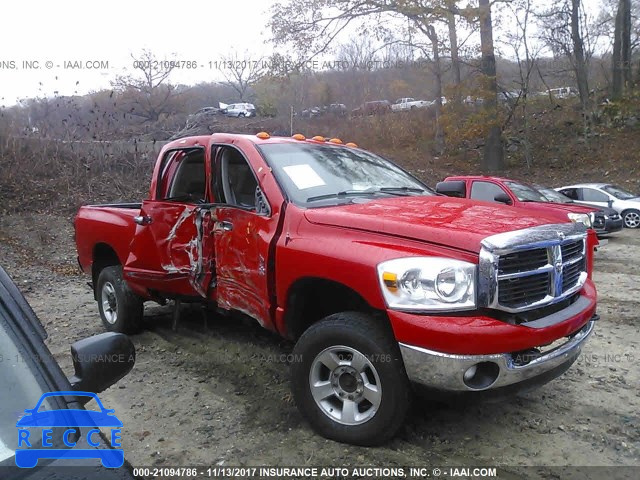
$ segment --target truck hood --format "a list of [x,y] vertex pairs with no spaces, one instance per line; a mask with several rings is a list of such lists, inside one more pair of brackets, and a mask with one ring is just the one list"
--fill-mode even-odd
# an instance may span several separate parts
[[420,196],[377,199],[364,202],[323,208],[309,209],[305,211],[305,218],[312,223],[385,234],[436,244],[477,253],[480,251],[480,243],[484,238],[498,233],[523,229],[545,224],[559,223],[557,216],[548,216],[540,212],[535,212],[522,208],[492,205],[488,203],[442,196]]

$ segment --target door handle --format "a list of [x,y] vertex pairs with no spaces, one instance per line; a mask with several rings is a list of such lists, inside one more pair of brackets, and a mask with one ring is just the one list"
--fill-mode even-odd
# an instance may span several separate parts
[[148,225],[152,223],[152,218],[149,216],[137,216],[133,218],[134,223],[135,223],[139,225],[144,226]]
[[219,231],[232,231],[233,229],[233,225],[231,222],[227,221],[219,221],[217,222],[216,223],[216,230]]

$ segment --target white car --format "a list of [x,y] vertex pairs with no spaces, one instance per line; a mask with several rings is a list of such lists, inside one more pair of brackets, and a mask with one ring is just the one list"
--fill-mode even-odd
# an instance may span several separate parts
[[628,228],[640,228],[640,196],[630,193],[615,185],[603,183],[589,183],[587,184],[580,184],[561,187],[555,189],[562,193],[576,202],[605,207],[609,206],[622,215],[624,223],[624,226]]
[[421,100],[417,100],[408,97],[399,99],[391,106],[392,111],[396,112],[401,111],[413,110],[419,108],[426,108],[432,105],[433,102]]
[[225,105],[227,104],[220,103],[221,112],[230,117],[252,117],[256,116],[256,109],[254,105],[250,103],[240,103]]

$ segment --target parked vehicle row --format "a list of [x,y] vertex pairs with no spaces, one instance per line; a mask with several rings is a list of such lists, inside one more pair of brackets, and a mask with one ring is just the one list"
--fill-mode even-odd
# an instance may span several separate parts
[[627,191],[615,185],[603,183],[588,183],[565,186],[555,189],[577,203],[595,205],[599,207],[607,207],[611,208],[621,215],[624,223],[624,226],[628,228],[640,228],[640,196]]
[[[583,223],[589,228],[593,228],[598,235],[605,235],[620,231],[623,227],[623,219],[617,211],[606,204],[583,202],[577,202],[553,189],[538,185],[531,185],[506,178],[486,176],[456,176],[446,178],[443,182],[437,183],[436,192],[446,195],[508,205],[527,209],[531,211],[542,212],[557,216],[561,221],[566,219]],[[633,224],[634,216],[629,221]],[[627,210],[628,215],[633,210]]]

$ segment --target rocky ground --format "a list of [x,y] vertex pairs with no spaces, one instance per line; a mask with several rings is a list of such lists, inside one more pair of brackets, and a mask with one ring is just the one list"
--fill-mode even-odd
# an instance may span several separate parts
[[[399,436],[385,447],[368,449],[333,443],[314,434],[298,413],[289,394],[287,356],[293,345],[236,318],[206,315],[196,308],[184,309],[177,333],[171,330],[171,308],[147,305],[145,313],[147,322],[145,332],[132,337],[137,349],[137,362],[132,372],[100,397],[123,420],[123,444],[126,458],[135,466],[180,465],[321,465],[332,466],[365,465],[389,466],[412,465],[504,465],[513,469],[527,465],[544,467],[562,465],[640,465],[640,349],[640,328],[636,312],[640,307],[640,231],[625,231],[615,236],[597,253],[595,278],[599,291],[601,320],[578,362],[561,378],[537,390],[497,402],[470,400],[443,403],[418,398]],[[69,345],[74,341],[104,331],[86,278],[77,274],[71,219],[67,217],[24,213],[0,217],[0,261],[25,294],[49,333],[48,346],[68,374],[72,372]]]

